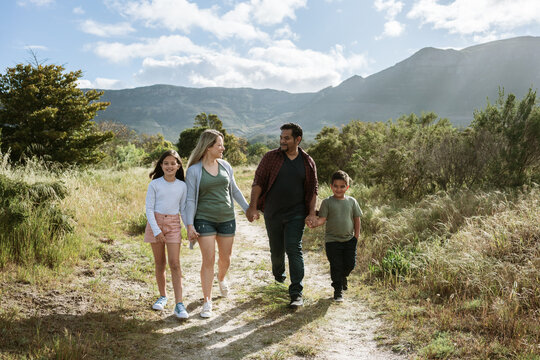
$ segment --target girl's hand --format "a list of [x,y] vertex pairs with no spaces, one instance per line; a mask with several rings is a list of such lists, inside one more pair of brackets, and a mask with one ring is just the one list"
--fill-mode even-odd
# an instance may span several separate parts
[[155,237],[156,241],[161,243],[165,243],[166,239],[163,233],[162,232],[160,233],[156,236]]

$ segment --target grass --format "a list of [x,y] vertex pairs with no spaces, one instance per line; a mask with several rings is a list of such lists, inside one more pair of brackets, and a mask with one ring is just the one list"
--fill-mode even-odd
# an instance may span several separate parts
[[[506,191],[463,191],[429,196],[416,203],[407,203],[386,196],[380,189],[353,185],[348,194],[357,198],[364,212],[356,269],[351,276],[348,297],[364,299],[386,320],[387,327],[377,335],[378,341],[399,351],[412,352],[420,359],[539,359],[540,324],[540,252],[540,189],[535,187]],[[136,168],[122,170],[98,169],[56,172],[31,162],[24,168],[12,168],[4,161],[0,172],[14,181],[23,181],[28,184],[62,182],[68,196],[54,201],[55,206],[74,220],[72,233],[67,233],[51,246],[37,246],[45,255],[30,253],[24,256],[47,260],[19,262],[4,258],[0,275],[0,296],[3,300],[0,315],[0,357],[8,359],[32,358],[128,358],[132,354],[156,354],[152,346],[155,341],[169,338],[161,332],[166,321],[151,313],[141,311],[156,293],[151,250],[142,240],[145,223],[144,204],[148,169]],[[231,358],[273,359],[318,356],[322,340],[318,327],[324,324],[325,314],[330,305],[321,290],[306,287],[306,309],[292,313],[287,309],[288,299],[286,288],[280,285],[266,284],[260,286],[246,287],[237,306],[242,312],[238,318],[260,328],[246,338],[258,346],[250,352],[235,340],[228,351]],[[324,227],[306,230],[303,245],[305,250],[324,263]],[[68,314],[57,306],[38,316],[27,310],[52,298],[75,306]],[[238,184],[248,200],[254,167],[235,169]],[[189,251],[186,244],[182,249],[182,268],[198,271],[199,250]],[[241,270],[257,273],[269,272],[269,259],[257,259]],[[186,336],[203,336],[205,329],[195,325],[178,330]],[[319,199],[331,195],[330,189],[322,184]],[[36,212],[35,226],[39,225],[40,213]],[[123,292],[117,290],[131,286],[135,289]],[[205,341],[191,345],[205,348]]]
[[[377,188],[370,189],[360,185],[353,185],[348,194],[357,198],[364,212],[356,272],[371,291],[363,294],[375,308],[380,309],[391,325],[386,329],[390,336],[381,335],[382,342],[391,345],[397,342],[416,352],[420,358],[433,359],[490,358],[540,358],[540,326],[540,254],[538,246],[540,242],[540,188],[535,186],[505,191],[470,191],[444,192],[427,197],[415,203],[408,203],[382,196]],[[316,251],[323,242],[323,230],[307,231],[304,242],[310,250]],[[319,198],[332,195],[328,186],[322,184]],[[434,337],[430,334],[443,334]]]

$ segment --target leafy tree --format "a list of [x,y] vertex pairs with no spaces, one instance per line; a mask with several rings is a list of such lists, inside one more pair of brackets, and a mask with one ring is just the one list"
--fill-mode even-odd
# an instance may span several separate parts
[[247,158],[246,154],[247,150],[247,140],[243,138],[236,136],[232,134],[225,134],[224,144],[225,148],[224,156],[229,163],[234,166],[245,164],[247,162]]
[[477,131],[485,131],[498,138],[499,146],[498,157],[491,162],[491,181],[500,186],[518,186],[523,184],[540,170],[540,109],[536,104],[536,92],[530,89],[521,102],[516,99],[515,95],[509,94],[505,99],[503,89],[499,93],[499,98],[495,104],[488,104],[484,110],[475,112],[472,127]]
[[180,133],[178,143],[175,145],[177,146],[179,155],[186,158],[190,156],[191,152],[195,147],[202,132],[208,128],[206,127],[194,127],[192,128],[188,128],[184,130]]
[[19,64],[12,68],[8,68],[5,74],[0,74],[0,127],[3,136],[2,151],[10,150],[11,160],[19,160],[25,155],[34,155],[62,163],[87,164],[99,162],[105,155],[98,148],[113,136],[111,132],[99,132],[92,120],[98,111],[106,108],[110,103],[97,101],[103,93],[92,90],[83,93],[77,86],[77,81],[82,75],[82,71],[65,72],[63,66],[53,65],[42,65]]
[[204,112],[196,115],[194,122],[194,127],[183,130],[180,134],[177,146],[180,156],[184,157],[188,157],[196,145],[200,136],[204,130],[211,128],[220,131],[224,136],[224,145],[226,149],[224,155],[225,158],[233,165],[240,165],[247,162],[247,158],[246,154],[247,150],[247,141],[232,134],[228,134],[224,128],[222,122],[217,115],[213,114],[208,115]]
[[168,150],[173,149],[173,144],[169,141],[164,139],[164,137],[162,134],[150,135],[146,134],[142,134],[137,143],[137,145],[145,151],[147,155],[143,162],[146,164],[151,164],[159,158],[164,151]]
[[217,115],[213,114],[208,115],[204,112],[197,115],[196,115],[194,123],[195,127],[203,127],[208,128],[215,129],[219,131],[223,131],[223,124],[222,122]]

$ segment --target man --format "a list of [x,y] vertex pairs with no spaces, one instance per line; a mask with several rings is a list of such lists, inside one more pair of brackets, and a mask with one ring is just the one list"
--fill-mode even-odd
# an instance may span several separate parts
[[285,252],[288,258],[291,283],[288,290],[291,300],[291,307],[303,306],[302,292],[303,288],[304,266],[302,247],[302,237],[305,223],[310,223],[316,221],[315,209],[318,186],[315,161],[299,147],[303,134],[301,127],[293,123],[288,123],[281,126],[280,148],[269,151],[263,157],[256,170],[252,188],[250,205],[246,213],[247,219],[251,221],[258,217],[258,210],[263,211],[267,232],[269,239],[273,274],[277,282],[283,283],[286,279],[285,266]]

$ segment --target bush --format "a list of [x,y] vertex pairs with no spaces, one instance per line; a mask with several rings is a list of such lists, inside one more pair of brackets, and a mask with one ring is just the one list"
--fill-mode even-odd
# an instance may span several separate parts
[[67,234],[73,231],[71,216],[61,211],[58,206],[58,201],[64,198],[67,194],[65,186],[60,182],[40,182],[29,184],[23,181],[11,179],[0,173],[0,267],[4,267],[10,261],[22,264],[37,262],[52,267],[58,266],[63,259],[62,248],[65,243],[65,238]]

